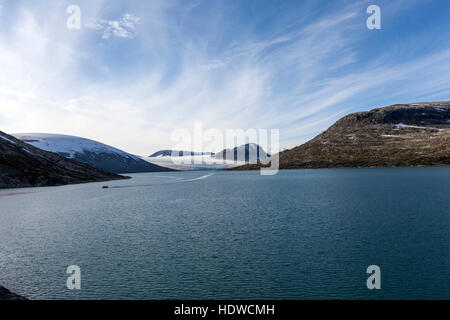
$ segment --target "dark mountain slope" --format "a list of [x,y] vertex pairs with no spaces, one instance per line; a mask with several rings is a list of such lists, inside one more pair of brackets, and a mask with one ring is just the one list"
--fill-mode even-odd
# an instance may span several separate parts
[[18,295],[11,292],[7,289],[1,286],[0,287],[0,300],[25,300],[27,299],[23,297]]

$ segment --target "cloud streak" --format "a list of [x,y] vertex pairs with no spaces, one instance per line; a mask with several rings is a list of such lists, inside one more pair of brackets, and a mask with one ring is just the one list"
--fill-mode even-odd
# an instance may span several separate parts
[[127,13],[121,16],[119,20],[103,20],[86,23],[87,28],[96,30],[100,32],[102,39],[110,39],[111,37],[126,38],[134,38],[136,25],[139,23],[140,19],[133,14]]

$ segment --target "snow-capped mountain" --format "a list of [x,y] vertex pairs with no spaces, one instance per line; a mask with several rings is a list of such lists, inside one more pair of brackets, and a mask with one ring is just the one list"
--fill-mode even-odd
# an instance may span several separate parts
[[0,188],[34,187],[39,186],[51,186],[68,184],[124,179],[128,177],[119,176],[111,173],[105,172],[82,163],[61,157],[60,155],[42,150],[4,133],[0,131]]
[[43,150],[56,153],[67,158],[75,160],[105,171],[115,173],[159,172],[164,171],[172,171],[172,169],[156,165],[143,160],[139,157],[128,153],[108,145],[92,140],[75,136],[55,134],[33,133],[19,133],[13,135],[14,137]]

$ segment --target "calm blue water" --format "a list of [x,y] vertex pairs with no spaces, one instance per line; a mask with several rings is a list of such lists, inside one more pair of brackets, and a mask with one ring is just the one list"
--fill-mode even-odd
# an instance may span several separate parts
[[[323,299],[327,298],[376,299],[450,298],[450,168],[393,168],[386,169],[289,170],[270,177],[261,177],[258,172],[216,172],[199,180],[209,172],[190,172],[135,174],[132,180],[46,188],[0,190],[0,284],[20,294],[37,299],[227,299],[232,298],[255,299]],[[73,264],[80,265],[82,274],[82,291],[66,290],[66,267]],[[366,268],[373,264],[380,265],[382,274],[382,290],[369,291],[366,286]],[[101,189],[105,183],[114,188]]]

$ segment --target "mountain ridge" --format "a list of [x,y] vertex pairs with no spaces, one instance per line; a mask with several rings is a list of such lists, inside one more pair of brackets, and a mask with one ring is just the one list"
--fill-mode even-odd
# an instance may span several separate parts
[[237,147],[225,149],[221,151],[214,154],[214,158],[218,159],[222,159],[248,162],[252,163],[256,163],[261,160],[267,160],[270,156],[261,146],[255,143],[248,143]]
[[[279,153],[280,169],[323,168],[381,167],[423,166],[450,165],[450,102],[444,101],[442,102],[428,102],[405,104],[398,104],[350,114],[338,120],[329,128],[304,144]],[[244,170],[259,169],[261,164],[240,166],[229,170]]]
[[36,187],[41,186],[55,186],[68,184],[117,180],[130,178],[106,172],[76,161],[62,157],[54,153],[45,151],[35,147],[0,131],[0,188]]
[[166,172],[175,170],[144,161],[139,157],[119,149],[94,140],[75,136],[58,134],[38,133],[17,133],[12,136],[43,150],[56,153],[66,158],[75,160],[101,170],[117,174],[147,172]]

